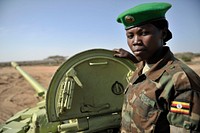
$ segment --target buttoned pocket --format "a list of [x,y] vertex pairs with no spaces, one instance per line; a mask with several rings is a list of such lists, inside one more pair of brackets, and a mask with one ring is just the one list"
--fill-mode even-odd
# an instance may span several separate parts
[[151,99],[143,93],[142,93],[137,97],[136,98],[133,103],[134,109],[135,109],[135,113],[136,113],[143,118],[148,118],[148,116],[151,116],[156,109],[155,106],[155,101]]

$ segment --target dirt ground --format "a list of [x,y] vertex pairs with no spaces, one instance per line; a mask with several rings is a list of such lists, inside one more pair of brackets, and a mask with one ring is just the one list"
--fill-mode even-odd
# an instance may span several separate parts
[[[40,100],[35,96],[35,92],[34,90],[31,86],[18,72],[18,71],[11,67],[0,67],[0,124],[4,123],[7,119],[14,115],[17,112],[25,108],[31,107],[35,106],[35,104]],[[22,68],[40,83],[46,88],[48,88],[48,86],[52,77],[56,70],[57,70],[58,66],[23,66]],[[189,66],[200,75],[200,58],[195,60],[194,59],[195,63],[189,63]]]
[[[0,124],[4,123],[5,121],[19,111],[26,108],[35,106],[36,104],[39,100],[36,95],[35,91],[29,83],[21,76],[17,70],[12,67],[0,67]],[[23,66],[22,68],[41,84],[44,88],[48,88],[48,86],[52,77],[56,70],[57,70],[58,66]]]

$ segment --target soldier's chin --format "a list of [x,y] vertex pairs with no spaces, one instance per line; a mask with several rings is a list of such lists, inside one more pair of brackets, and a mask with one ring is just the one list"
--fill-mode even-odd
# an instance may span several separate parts
[[144,58],[140,56],[135,56],[138,61],[140,62],[141,61],[145,61],[145,58]]

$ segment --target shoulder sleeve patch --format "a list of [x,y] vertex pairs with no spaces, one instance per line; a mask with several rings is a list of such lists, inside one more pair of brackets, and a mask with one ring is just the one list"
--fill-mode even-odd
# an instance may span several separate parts
[[189,115],[190,111],[190,103],[186,102],[172,101],[171,107],[170,108],[170,112],[183,114],[188,115]]

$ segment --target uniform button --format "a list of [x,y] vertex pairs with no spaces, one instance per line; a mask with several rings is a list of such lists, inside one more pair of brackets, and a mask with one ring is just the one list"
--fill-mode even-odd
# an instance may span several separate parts
[[176,66],[171,66],[170,69],[174,69],[175,67]]
[[190,129],[191,127],[191,123],[189,122],[184,122],[184,128],[186,129]]

